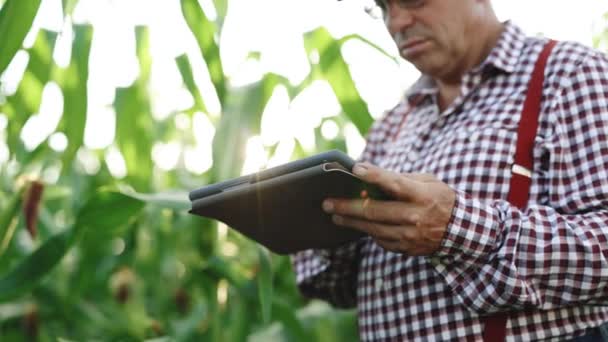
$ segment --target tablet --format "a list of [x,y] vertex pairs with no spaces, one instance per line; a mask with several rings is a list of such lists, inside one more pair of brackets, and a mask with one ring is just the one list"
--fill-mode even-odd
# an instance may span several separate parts
[[287,254],[309,249],[319,249],[334,248],[364,237],[364,234],[353,229],[337,226],[331,221],[331,216],[322,210],[322,201],[328,197],[343,198],[371,197],[377,199],[390,199],[380,189],[364,181],[350,172],[355,161],[340,151],[330,151],[292,162],[254,174],[214,184],[193,191],[190,195],[192,206],[190,213],[218,220],[225,223],[233,229],[279,254]]
[[338,163],[348,170],[352,170],[352,168],[356,162],[346,154],[338,150],[331,150],[274,167],[255,173],[205,186],[190,192],[189,197],[191,201],[222,192],[235,187],[253,183],[311,167],[325,163],[334,162]]

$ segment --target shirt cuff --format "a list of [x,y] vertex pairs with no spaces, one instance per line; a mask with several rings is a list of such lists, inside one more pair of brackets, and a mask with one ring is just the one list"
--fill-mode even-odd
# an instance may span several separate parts
[[500,233],[499,229],[500,225],[500,211],[493,207],[487,202],[483,202],[473,198],[464,192],[457,191],[456,196],[455,205],[443,240],[439,249],[430,258],[431,262],[436,266],[448,264],[456,262],[474,263],[478,263],[482,260],[488,258],[492,252],[498,249],[498,240]]

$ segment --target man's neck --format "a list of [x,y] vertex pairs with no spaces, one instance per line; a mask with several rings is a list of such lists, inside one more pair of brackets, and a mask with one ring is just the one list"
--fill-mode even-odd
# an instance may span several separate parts
[[482,63],[488,56],[496,45],[504,28],[502,23],[497,21],[487,25],[488,36],[479,40],[484,44],[472,44],[470,58],[467,58],[469,62],[460,69],[461,71],[457,74],[446,75],[435,79],[439,91],[438,102],[440,112],[442,112],[453,103],[460,94],[462,79],[464,75]]

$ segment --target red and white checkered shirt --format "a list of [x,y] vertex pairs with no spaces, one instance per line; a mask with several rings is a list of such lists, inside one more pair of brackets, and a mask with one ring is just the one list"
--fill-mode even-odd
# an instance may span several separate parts
[[430,257],[416,257],[385,251],[369,238],[334,250],[309,250],[294,255],[293,260],[299,286],[305,295],[325,299],[340,307],[357,306],[360,337],[364,341],[407,340],[481,340],[484,315],[498,311],[512,311],[507,324],[507,340],[562,340],[584,334],[590,329],[608,321],[608,58],[599,52],[573,42],[559,42],[547,62],[538,131],[533,152],[534,166],[528,207],[522,211],[507,202],[518,124],[529,80],[536,60],[547,39],[526,37],[514,24],[507,22],[498,43],[482,64],[464,76],[460,95],[450,107],[440,113],[437,104],[437,87],[424,75],[405,96],[403,102],[375,123],[370,132],[362,159],[389,170],[433,174],[457,191],[456,206],[440,249]]

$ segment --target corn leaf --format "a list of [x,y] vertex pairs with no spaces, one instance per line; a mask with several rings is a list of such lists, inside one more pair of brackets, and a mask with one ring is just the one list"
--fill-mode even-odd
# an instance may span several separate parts
[[130,221],[143,207],[143,203],[136,199],[117,192],[98,191],[80,210],[73,228],[53,236],[6,275],[0,278],[0,301],[10,300],[28,292],[38,284],[46,274],[52,270],[74,243],[78,241],[86,230],[96,231],[113,229]]
[[270,323],[273,291],[273,274],[269,252],[264,248],[260,246],[257,246],[258,250],[259,264],[259,271],[257,275],[258,294],[261,305],[262,318],[264,323]]
[[181,6],[184,17],[190,29],[194,35],[206,64],[219,101],[223,106],[226,95],[226,82],[220,57],[220,52],[218,44],[216,42],[216,27],[207,17],[197,0],[181,0]]
[[204,112],[207,112],[205,105],[199,90],[194,80],[192,69],[190,62],[186,54],[182,54],[176,58],[176,63],[186,87],[189,91],[193,97],[194,101],[194,105],[192,109]]
[[348,66],[344,60],[341,51],[341,43],[333,38],[326,29],[322,27],[310,32],[305,35],[305,46],[309,55],[316,49],[319,55],[319,61],[318,68],[322,77],[328,81],[334,92],[344,112],[357,128],[362,135],[366,134],[373,121],[365,102],[361,97],[354,83]]
[[41,2],[40,0],[30,0],[26,1],[20,0],[7,0],[0,10],[0,75],[4,72],[9,63],[20,48],[32,24]]
[[153,169],[153,165],[151,157],[152,141],[155,125],[152,119],[150,101],[146,85],[150,75],[149,38],[147,30],[142,27],[137,30],[137,52],[140,65],[140,77],[132,86],[116,90],[115,106],[116,112],[116,139],[121,152],[125,159],[127,171],[127,178],[137,191],[146,192],[150,191],[150,182]]
[[78,150],[82,146],[84,139],[84,133],[86,121],[87,103],[87,88],[89,56],[93,32],[92,26],[82,25],[76,25],[74,28],[75,35],[71,62],[67,69],[58,72],[57,77],[58,82],[63,92],[64,100],[64,112],[60,125],[61,129],[67,137],[68,141],[68,145],[63,156],[64,174],[70,169],[75,156]]
[[0,112],[6,113],[9,119],[7,130],[8,131],[7,142],[10,150],[14,153],[20,150],[21,141],[19,137],[22,128],[31,115],[39,110],[44,85],[49,81],[53,65],[52,60],[52,51],[56,38],[56,34],[45,30],[41,30],[38,35],[34,45],[27,51],[29,55],[29,61],[23,76],[15,93],[6,99],[6,103],[0,106]]
[[268,73],[260,81],[231,91],[224,111],[221,117],[213,142],[213,153],[215,180],[223,180],[240,175],[245,156],[245,145],[248,138],[253,135],[259,134],[262,114],[276,86],[280,84],[288,84],[287,80],[279,75]]
[[14,228],[15,222],[18,218],[19,212],[23,198],[22,195],[24,190],[21,190],[14,193],[10,198],[7,205],[5,207],[1,207],[0,216],[0,258],[1,258],[5,248],[9,244],[14,232]]

